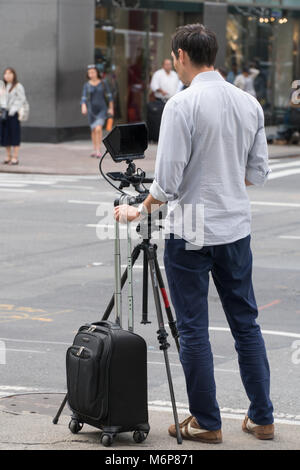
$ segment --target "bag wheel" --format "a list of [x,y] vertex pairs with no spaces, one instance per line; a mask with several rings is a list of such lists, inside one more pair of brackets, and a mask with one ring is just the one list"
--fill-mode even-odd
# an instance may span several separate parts
[[73,434],[77,434],[83,427],[83,424],[78,421],[79,420],[73,419],[72,419],[69,424],[69,428],[70,430]]
[[112,445],[113,441],[113,436],[109,434],[102,434],[101,439],[101,444],[106,447],[108,447]]
[[133,438],[136,443],[140,443],[144,441],[147,437],[147,433],[145,433],[141,431],[136,430],[133,434]]

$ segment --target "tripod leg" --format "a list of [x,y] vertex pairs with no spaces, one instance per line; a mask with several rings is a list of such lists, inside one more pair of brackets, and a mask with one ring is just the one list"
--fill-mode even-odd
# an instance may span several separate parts
[[57,424],[60,416],[66,404],[68,399],[68,395],[66,394],[64,398],[56,415],[53,420],[53,424]]
[[177,439],[177,444],[182,444],[182,438],[179,425],[178,416],[173,385],[170,366],[169,359],[167,351],[170,345],[168,344],[167,339],[168,334],[165,329],[162,313],[159,292],[159,286],[157,280],[155,264],[155,260],[154,247],[149,244],[146,249],[147,249],[148,260],[153,290],[155,304],[157,315],[159,329],[157,333],[158,333],[158,340],[160,344],[160,348],[163,352],[165,361],[171,400],[172,404],[174,420],[176,429]]
[[141,324],[146,324],[151,323],[148,319],[148,261],[147,254],[146,250],[144,250],[143,257],[143,294],[142,315],[142,319]]
[[[114,298],[114,294],[113,294],[109,303],[105,311],[101,320],[104,321],[108,320],[109,317],[114,307],[115,300]],[[133,249],[132,254],[132,266],[135,263],[140,253],[140,246],[138,245]],[[125,284],[127,280],[128,273],[126,268],[122,276],[121,281],[121,290]]]
[[179,335],[177,327],[171,310],[170,305],[162,276],[159,266],[157,256],[157,248],[155,244],[154,247],[154,259],[157,278],[159,286],[162,296],[164,302],[165,310],[166,312],[171,333],[175,341],[178,352],[179,352],[180,348],[179,341]]

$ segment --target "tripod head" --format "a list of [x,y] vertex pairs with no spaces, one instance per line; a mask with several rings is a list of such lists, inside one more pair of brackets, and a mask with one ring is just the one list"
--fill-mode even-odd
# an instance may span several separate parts
[[121,182],[118,189],[121,190],[132,185],[136,191],[140,194],[148,194],[148,189],[143,186],[143,183],[152,183],[153,179],[151,178],[146,178],[145,172],[141,170],[139,173],[136,170],[136,165],[131,161],[127,160],[126,162],[128,166],[125,173],[119,172],[111,172],[107,173],[108,177],[115,181]]

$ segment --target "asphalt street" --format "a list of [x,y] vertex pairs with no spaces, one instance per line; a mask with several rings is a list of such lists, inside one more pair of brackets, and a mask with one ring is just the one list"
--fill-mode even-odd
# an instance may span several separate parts
[[[0,221],[1,225],[0,244],[1,281],[0,294],[0,396],[38,391],[43,392],[62,392],[66,389],[65,370],[65,353],[80,325],[100,320],[113,291],[113,239],[103,233],[108,222],[110,235],[114,224],[108,217],[116,194],[99,175],[81,176],[29,175],[0,173]],[[254,261],[253,276],[255,293],[260,312],[259,318],[268,351],[272,377],[271,394],[277,419],[300,424],[300,224],[300,158],[285,158],[271,161],[272,175],[264,188],[249,187],[248,191],[252,204],[252,248]],[[219,405],[224,416],[240,416],[248,408],[248,400],[242,387],[234,345],[216,290],[211,279],[209,296],[210,316],[210,335],[214,356]],[[170,400],[163,357],[156,339],[157,322],[152,298],[149,302],[149,317],[152,323],[148,325],[141,325],[142,263],[140,259],[134,269],[135,311],[135,331],[143,335],[148,345],[149,402],[153,410],[170,409]],[[177,402],[182,410],[187,409],[187,398],[182,371],[173,340],[169,352]],[[163,241],[159,240],[159,261],[163,271]],[[123,325],[126,326],[126,288],[123,297]],[[122,264],[126,264],[126,243],[122,240]]]

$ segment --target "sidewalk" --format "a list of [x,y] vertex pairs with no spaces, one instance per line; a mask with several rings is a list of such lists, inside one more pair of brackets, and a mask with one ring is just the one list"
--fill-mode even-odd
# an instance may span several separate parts
[[[26,143],[22,144],[20,151],[20,164],[16,166],[2,164],[5,157],[5,149],[0,149],[0,172],[4,172],[38,174],[57,174],[80,175],[98,175],[100,171],[98,170],[99,160],[89,156],[91,152],[91,146],[89,141],[75,141],[56,144]],[[300,146],[296,145],[269,145],[269,156],[271,159],[291,157],[300,157]],[[135,161],[136,166],[142,168],[149,175],[154,173],[157,145],[151,143],[145,153],[145,159]],[[108,154],[103,163],[104,172],[113,171],[123,171],[127,168],[125,163],[114,163]]]
[[[167,429],[173,418],[172,412],[156,410],[150,408],[149,419],[151,430],[147,439],[141,444],[136,444],[132,438],[132,433],[124,433],[119,435],[110,448],[103,447],[100,443],[100,431],[85,424],[80,434],[72,435],[68,428],[70,411],[66,408],[57,426],[52,424],[52,419],[64,395],[59,394],[29,394],[0,398],[0,450],[109,450],[175,450],[183,452],[187,450],[293,450],[300,449],[300,426],[289,424],[276,424],[276,438],[272,441],[259,441],[251,435],[246,434],[241,431],[241,425],[243,417],[233,416],[229,418],[223,418],[223,443],[218,445],[204,444],[184,440],[183,445],[178,446],[176,440],[168,435]],[[187,415],[180,412],[179,419],[184,419]]]

